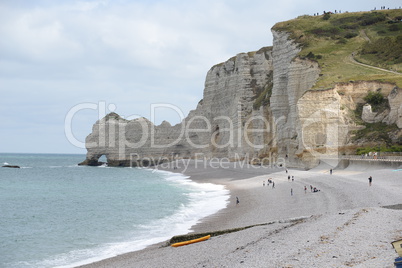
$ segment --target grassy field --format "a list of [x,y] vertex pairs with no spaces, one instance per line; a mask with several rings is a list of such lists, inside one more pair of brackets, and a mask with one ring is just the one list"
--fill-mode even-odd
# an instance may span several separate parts
[[[317,16],[302,16],[292,20],[278,23],[272,28],[277,31],[285,31],[291,33],[291,38],[301,45],[300,57],[317,61],[322,71],[318,80],[313,89],[322,89],[334,87],[334,83],[365,80],[372,80],[392,82],[402,88],[402,9],[383,10],[368,12],[333,14]],[[399,72],[401,74],[393,73],[357,64],[353,59],[365,64]]]

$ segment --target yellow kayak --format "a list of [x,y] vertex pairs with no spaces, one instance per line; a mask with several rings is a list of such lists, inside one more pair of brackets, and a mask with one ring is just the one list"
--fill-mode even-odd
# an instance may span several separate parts
[[177,247],[186,245],[199,242],[207,240],[212,236],[208,235],[197,239],[195,239],[186,241],[175,243],[170,246],[174,247]]

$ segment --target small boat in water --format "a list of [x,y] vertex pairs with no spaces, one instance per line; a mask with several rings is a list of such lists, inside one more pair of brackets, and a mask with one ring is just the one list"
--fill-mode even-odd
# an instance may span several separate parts
[[20,168],[20,166],[14,165],[4,165],[1,167],[12,168]]

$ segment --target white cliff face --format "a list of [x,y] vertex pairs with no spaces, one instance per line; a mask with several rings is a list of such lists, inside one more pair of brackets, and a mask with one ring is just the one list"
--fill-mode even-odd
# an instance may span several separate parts
[[111,114],[100,120],[94,125],[92,133],[86,139],[87,151],[87,164],[95,164],[101,155],[106,155],[109,164],[116,165],[131,165],[134,159],[152,159],[153,164],[173,157],[187,158],[198,157],[226,157],[232,160],[256,156],[272,139],[270,122],[266,120],[268,111],[264,107],[254,108],[255,100],[262,95],[272,83],[272,53],[271,48],[264,48],[256,52],[239,54],[225,62],[211,68],[207,75],[205,84],[204,97],[195,110],[191,111],[185,120],[176,126],[171,126],[167,121],[156,127],[144,118],[129,121],[121,118],[116,114]]
[[304,93],[312,87],[318,78],[320,71],[317,63],[309,60],[303,60],[296,57],[300,50],[295,42],[289,38],[289,34],[282,32],[273,31],[274,41],[273,49],[274,85],[271,100],[271,106],[273,117],[276,123],[276,138],[278,146],[278,152],[280,156],[288,155],[290,162],[294,165],[298,165],[298,160],[294,154],[299,150],[300,140],[299,132],[301,127],[300,124],[298,107],[297,103]]
[[[335,156],[348,152],[348,146],[354,147],[355,146],[351,141],[351,131],[363,128],[357,124],[354,119],[354,112],[359,105],[363,105],[361,119],[367,123],[374,123],[383,122],[389,124],[397,124],[401,117],[400,108],[402,101],[402,91],[389,83],[381,83],[373,81],[358,81],[360,82],[340,83],[333,88],[325,90],[307,90],[297,103],[299,121],[297,131],[298,148],[296,154],[302,162],[304,167],[312,167],[318,163],[320,157]],[[390,108],[377,112],[372,111],[371,105],[365,103],[364,97],[371,91],[376,92],[380,92],[388,98]]]
[[312,90],[308,91],[299,99],[297,104],[299,120],[297,130],[298,149],[295,154],[301,157],[304,167],[312,167],[316,165],[321,157],[326,156],[338,157],[339,152],[339,148],[347,144],[348,138],[348,121],[342,112],[341,107],[341,96],[332,88],[327,90]]
[[231,59],[223,64],[215,66],[209,71],[206,78],[203,102],[201,111],[211,125],[213,135],[205,138],[208,139],[211,145],[203,152],[212,156],[235,158],[236,154],[241,156],[248,153],[254,155],[255,152],[254,147],[264,147],[264,137],[270,135],[268,131],[259,133],[251,130],[257,125],[265,129],[269,128],[265,121],[264,109],[254,110],[253,106],[258,96],[270,84],[272,84],[272,57],[271,50],[262,50],[256,53],[242,53]]
[[395,124],[399,127],[397,128],[402,128],[402,89],[401,89],[394,87],[387,97],[389,103],[390,109],[388,116],[382,121],[386,123],[389,124]]
[[92,133],[86,138],[87,158],[83,164],[96,165],[100,156],[106,155],[109,164],[114,166],[149,165],[174,158],[226,158],[230,160],[247,159],[251,162],[258,162],[263,158],[269,157],[273,161],[286,158],[286,164],[290,166],[310,168],[317,164],[322,155],[336,155],[347,152],[349,146],[355,148],[351,141],[352,131],[364,127],[357,124],[354,110],[365,103],[364,98],[370,90],[380,92],[388,98],[389,108],[380,112],[373,112],[370,106],[364,106],[361,118],[368,123],[381,122],[398,125],[402,129],[402,90],[389,83],[383,83],[372,81],[364,81],[336,84],[333,88],[325,90],[311,90],[321,73],[317,62],[297,57],[300,49],[287,33],[273,31],[274,39],[273,48],[264,48],[256,52],[241,53],[225,62],[212,67],[207,74],[205,82],[204,95],[197,108],[189,113],[182,123],[172,126],[167,122],[155,127],[151,122],[144,118],[127,121],[116,114],[110,114],[94,124]]
[[381,113],[372,111],[372,106],[369,104],[365,104],[363,107],[362,116],[362,120],[368,123],[375,123],[382,122],[387,115],[389,114],[389,110],[382,111]]
[[[360,82],[348,83],[339,83],[333,89],[341,95],[341,104],[350,110],[355,110],[358,104],[364,104],[363,107],[361,117],[364,122],[369,123],[375,123],[382,122],[389,125],[393,124],[397,124],[399,128],[401,128],[400,121],[402,116],[401,112],[402,98],[402,90],[398,88],[393,84],[389,83],[384,83],[373,81],[358,81]],[[365,102],[364,97],[367,97],[368,92],[379,92],[384,96],[388,103],[388,108],[380,111],[373,111],[371,105]]]
[[315,166],[322,156],[337,156],[348,151],[348,146],[354,147],[351,143],[351,130],[356,130],[362,127],[356,124],[353,113],[359,105],[365,104],[364,98],[369,91],[380,92],[388,99],[390,108],[379,112],[373,112],[370,106],[364,106],[362,117],[363,121],[369,123],[384,122],[388,124],[397,124],[399,128],[401,123],[402,99],[401,91],[392,84],[372,81],[364,81],[336,84],[334,88],[326,90],[311,90],[319,76],[320,70],[317,63],[309,60],[301,59],[296,56],[301,51],[287,33],[273,31],[274,40],[273,53],[274,83],[271,101],[272,119],[276,124],[276,131],[275,140],[279,156],[288,156],[288,165],[309,168]]

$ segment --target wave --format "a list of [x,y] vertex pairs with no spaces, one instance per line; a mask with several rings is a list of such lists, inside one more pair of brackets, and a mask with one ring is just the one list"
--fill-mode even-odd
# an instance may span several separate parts
[[188,179],[191,177],[178,173],[174,173],[166,171],[146,169],[152,172],[157,172],[162,175],[166,181],[183,186],[187,189],[186,195],[189,202],[186,204],[181,204],[175,212],[171,215],[151,222],[147,224],[134,226],[136,230],[127,241],[100,245],[94,248],[90,248],[72,251],[38,263],[29,267],[50,267],[69,268],[91,263],[120,255],[126,253],[141,250],[148,246],[169,240],[172,236],[189,233],[192,227],[198,223],[204,218],[216,213],[227,206],[230,192],[223,185],[219,185],[208,183],[198,183]]
[[104,164],[98,166],[96,167],[103,168],[112,168],[108,166],[107,163],[102,163]]

